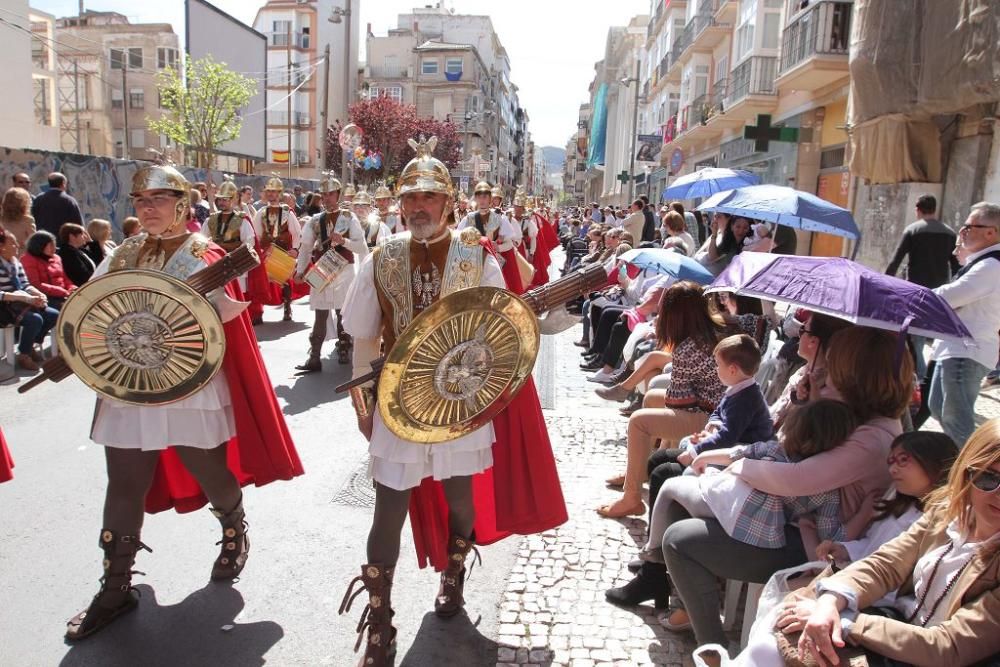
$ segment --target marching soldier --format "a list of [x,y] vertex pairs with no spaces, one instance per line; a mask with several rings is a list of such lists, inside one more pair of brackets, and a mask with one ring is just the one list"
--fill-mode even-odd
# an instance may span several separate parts
[[320,188],[324,201],[325,211],[307,221],[302,231],[302,240],[296,264],[296,280],[301,282],[306,274],[310,259],[315,262],[331,248],[351,264],[330,283],[321,289],[311,289],[309,303],[315,319],[310,337],[310,350],[308,360],[295,368],[308,373],[322,370],[321,349],[327,338],[329,320],[333,311],[336,315],[338,362],[346,365],[349,359],[350,339],[342,327],[341,309],[344,305],[346,296],[353,281],[357,265],[368,255],[368,248],[361,223],[350,211],[340,205],[342,183],[331,175],[325,174],[320,182]]
[[[299,222],[294,211],[281,201],[283,190],[283,182],[274,174],[267,181],[264,191],[265,205],[257,213],[253,221],[254,231],[258,238],[262,252],[266,255],[273,244],[277,246],[293,257],[297,257],[301,231]],[[274,297],[268,305],[276,305],[281,302],[284,306],[283,321],[291,321],[292,286],[290,280],[280,287],[280,300]]]
[[383,221],[393,235],[405,231],[405,226],[399,213],[398,207],[395,203],[391,190],[385,184],[381,184],[376,189],[374,198],[376,206]]
[[[254,246],[256,239],[251,218],[243,212],[241,197],[242,191],[238,189],[231,176],[227,174],[215,195],[214,203],[217,210],[209,216],[202,226],[201,233],[228,253],[244,244]],[[248,310],[252,321],[258,322],[262,314],[262,306],[254,300]],[[248,295],[248,279],[245,275],[239,277],[238,282],[243,293]],[[262,271],[260,267],[253,271]]]
[[[494,209],[499,213],[503,202],[503,189],[499,186],[494,186],[491,191],[490,207]],[[479,202],[478,193],[474,193],[474,197],[476,198],[476,205],[479,206]]]
[[471,227],[477,229],[482,236],[490,240],[495,246],[508,289],[517,293],[523,292],[525,287],[518,272],[515,247],[521,236],[519,228],[513,225],[507,217],[490,208],[491,195],[495,195],[496,190],[491,190],[487,182],[479,182],[473,191],[476,203],[476,210],[469,213],[457,226],[458,231]]
[[370,249],[382,244],[391,234],[390,230],[383,222],[381,217],[377,211],[372,209],[372,199],[364,185],[357,190],[353,200],[353,210],[355,215],[361,222],[368,248]]

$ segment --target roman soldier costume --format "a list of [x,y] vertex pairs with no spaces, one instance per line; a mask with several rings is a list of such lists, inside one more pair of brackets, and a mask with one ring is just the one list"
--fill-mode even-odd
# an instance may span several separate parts
[[[303,472],[242,304],[233,302],[242,296],[232,282],[207,294],[218,313],[201,297],[170,300],[158,286],[202,275],[224,256],[222,249],[201,235],[184,231],[189,183],[174,167],[154,165],[140,169],[133,178],[132,195],[146,199],[138,213],[154,205],[145,192],[173,191],[177,196],[173,222],[160,236],[143,233],[125,240],[98,267],[91,281],[68,299],[60,317],[79,316],[72,327],[59,328],[68,337],[78,328],[101,344],[81,347],[75,339],[65,349],[67,355],[101,360],[95,367],[99,381],[83,379],[100,393],[92,425],[91,440],[107,448],[109,482],[99,546],[104,551],[102,586],[88,608],[69,621],[66,636],[72,641],[91,635],[138,604],[131,582],[136,554],[147,547],[140,541],[143,503],[148,513],[174,508],[179,512],[195,511],[211,499],[212,511],[222,524],[222,548],[210,574],[213,579],[231,579],[241,573],[250,549],[240,486],[293,478]],[[196,367],[212,368],[213,373],[190,385],[189,372]],[[128,378],[145,378],[135,387],[121,388]],[[142,489],[141,495],[121,492],[123,486]],[[228,506],[219,505],[219,497],[236,496]],[[124,273],[118,289],[114,276],[137,269],[134,276]],[[132,289],[146,279],[146,290]],[[217,266],[226,271],[228,259]],[[216,361],[206,362],[212,352]]]
[[368,248],[371,249],[383,243],[392,233],[389,228],[383,221],[377,209],[372,208],[372,199],[366,188],[363,186],[357,190],[353,200],[354,211],[361,224]]
[[[392,518],[408,506],[420,564],[441,570],[441,584],[434,603],[436,615],[446,618],[462,611],[465,563],[476,544],[489,544],[511,534],[539,532],[566,521],[566,512],[535,389],[529,379],[513,404],[491,420],[451,440],[429,446],[390,429],[375,406],[372,386],[352,388],[352,400],[361,418],[374,414],[369,447],[371,472],[376,486],[376,513],[368,543],[369,560],[349,588],[339,611],[344,614],[361,591],[368,591],[368,603],[359,626],[359,647],[364,638],[364,654],[359,665],[381,667],[391,664],[396,649],[391,596],[402,518],[397,525]],[[406,234],[395,235],[363,261],[344,308],[345,327],[354,337],[354,377],[364,376],[381,345],[391,351],[418,316],[443,298],[482,286],[505,287],[505,282],[491,244],[482,239],[474,222],[459,232],[439,224],[436,236],[417,240]],[[418,154],[404,169],[399,180],[399,194],[432,192],[447,195],[444,213],[451,214],[452,181],[446,166],[431,155],[436,139],[412,145]],[[478,220],[485,229],[494,231],[500,221]],[[470,517],[464,529],[455,528],[464,517]],[[471,520],[471,502],[475,507],[475,521]],[[531,469],[530,481],[523,473]],[[445,502],[446,493],[454,507]]]
[[380,184],[377,188],[374,195],[375,203],[383,222],[388,228],[391,234],[401,233],[406,230],[399,212],[399,208],[394,202],[394,198],[390,189],[384,184]]
[[[259,210],[253,221],[254,231],[258,239],[261,252],[266,256],[273,245],[290,254],[297,251],[299,245],[301,232],[300,224],[294,212],[285,203],[268,203]],[[263,302],[269,305],[284,304],[283,321],[291,321],[291,301],[308,293],[308,287],[290,280],[280,286],[274,283],[268,283],[266,298]],[[284,190],[282,181],[275,175],[268,179],[265,188],[265,193],[276,192],[280,194]]]
[[[201,229],[201,234],[223,249],[227,253],[245,244],[255,247],[256,239],[251,218],[244,213],[240,199],[240,192],[228,173],[217,191],[215,199],[217,210],[207,218]],[[262,308],[259,303],[252,303],[248,310],[252,320],[259,318],[262,313]],[[238,283],[245,295],[248,291],[248,280],[246,276],[239,276]],[[224,210],[225,202],[229,202],[228,210]]]
[[499,209],[502,205],[503,201],[503,189],[499,186],[494,186],[491,191],[491,207],[495,209]]
[[[460,231],[467,228],[474,228],[493,245],[501,265],[507,288],[512,291],[519,294],[523,292],[525,287],[518,272],[515,245],[520,238],[520,230],[513,226],[508,218],[490,209],[476,209],[459,222],[456,229]],[[475,193],[491,191],[488,183],[482,181],[476,185]]]
[[[343,329],[341,314],[349,288],[353,282],[357,266],[369,252],[361,223],[346,207],[332,211],[325,211],[311,218],[304,224],[299,255],[296,261],[296,275],[305,275],[310,262],[319,262],[325,253],[332,251],[348,262],[330,282],[318,288],[314,286],[310,291],[309,304],[315,318],[310,339],[309,359],[297,368],[308,373],[322,370],[320,357],[323,344],[328,339],[329,323],[332,313],[336,315],[335,328],[337,339],[338,362],[345,364],[349,361],[350,338]],[[320,181],[320,193],[341,192],[341,181],[326,173]],[[334,235],[338,235],[343,239],[342,243],[333,243]]]

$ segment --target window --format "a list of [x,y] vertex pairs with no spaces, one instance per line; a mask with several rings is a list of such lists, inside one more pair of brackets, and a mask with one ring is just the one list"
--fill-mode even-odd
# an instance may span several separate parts
[[129,92],[129,108],[134,109],[144,109],[144,90],[141,88],[132,88]]
[[758,0],[741,0],[736,37],[736,45],[737,61],[741,60],[751,52],[754,47],[755,27],[758,4]]
[[450,74],[455,74],[462,73],[463,69],[463,60],[460,58],[447,58],[446,61],[445,73]]
[[716,82],[723,81],[728,77],[729,71],[729,59],[728,55],[721,57],[717,63],[715,79]]
[[177,57],[178,53],[176,49],[168,47],[157,47],[157,69],[171,68],[175,68],[177,64]]
[[143,66],[143,51],[141,47],[130,47],[126,48],[114,48],[110,49],[110,61],[111,69],[122,69],[126,66],[131,69],[141,69]]
[[370,86],[368,95],[369,99],[376,99],[383,96],[391,99],[397,102],[402,102],[402,86],[384,86],[380,87],[376,86]]
[[124,130],[114,129],[112,132],[112,140],[114,144],[114,154],[116,158],[124,158]]
[[130,132],[130,149],[141,148],[146,148],[146,142],[145,129],[132,129]]
[[123,93],[119,90],[111,89],[111,109],[122,109],[124,105],[123,104]]
[[779,48],[779,35],[781,14],[776,12],[766,12],[764,16],[761,47],[765,49],[775,49]]
[[421,70],[422,74],[438,74],[438,59],[423,59],[421,62]]

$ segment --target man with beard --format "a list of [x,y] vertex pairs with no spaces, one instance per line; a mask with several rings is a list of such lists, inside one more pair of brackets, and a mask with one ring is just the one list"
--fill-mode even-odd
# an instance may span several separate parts
[[327,338],[331,310],[336,313],[336,322],[338,362],[345,365],[348,361],[351,342],[342,325],[341,311],[353,280],[358,263],[369,253],[361,223],[349,210],[340,207],[341,182],[329,174],[324,174],[320,184],[325,210],[320,214],[309,219],[303,227],[301,244],[296,262],[296,282],[303,282],[310,260],[316,261],[331,248],[351,264],[330,283],[321,289],[310,289],[309,305],[314,314],[314,322],[310,338],[310,348],[308,360],[296,369],[308,373],[322,371],[321,350]]
[[[405,439],[389,430],[376,408],[374,386],[364,384],[351,390],[361,432],[369,439],[370,471],[375,483],[375,513],[367,544],[367,562],[346,593],[339,612],[348,612],[355,597],[366,590],[369,601],[357,630],[366,647],[358,667],[384,667],[392,663],[396,650],[391,591],[400,548],[400,534],[410,506],[416,507],[410,518],[419,555],[442,571],[440,587],[434,603],[436,615],[447,619],[463,611],[465,563],[476,542],[488,544],[515,532],[528,535],[565,522],[565,508],[534,388],[529,382],[505,411],[479,428],[461,437],[431,446]],[[474,227],[458,232],[449,229],[453,213],[453,188],[447,167],[431,155],[437,141],[434,137],[424,143],[410,142],[418,154],[401,172],[398,189],[410,234],[393,236],[363,261],[344,308],[345,329],[354,337],[353,369],[355,379],[370,371],[370,362],[379,356],[380,342],[390,352],[415,317],[448,294],[481,286],[504,287],[504,279],[497,262]],[[497,487],[518,498],[532,497],[522,512],[513,511],[496,504],[493,479]],[[498,451],[505,452],[494,467],[493,445],[497,440]],[[481,475],[474,493],[473,477],[493,468],[493,475]],[[531,481],[516,473],[531,468]],[[488,207],[489,189],[487,185],[482,206]],[[531,451],[530,463],[518,453]],[[517,463],[505,467],[508,456]]]
[[[283,182],[274,174],[267,181],[264,191],[265,205],[258,211],[253,221],[254,231],[259,241],[262,252],[267,254],[273,243],[294,258],[298,253],[301,230],[299,222],[293,210],[281,201],[283,190]],[[280,287],[280,298],[271,297],[268,305],[276,305],[281,302],[284,306],[283,321],[291,321],[292,286],[290,280]]]

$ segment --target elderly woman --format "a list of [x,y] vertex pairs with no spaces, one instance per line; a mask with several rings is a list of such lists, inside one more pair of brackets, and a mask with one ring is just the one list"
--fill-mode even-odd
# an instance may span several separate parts
[[36,230],[34,218],[29,214],[31,202],[30,192],[19,187],[14,187],[6,190],[0,203],[0,227],[14,235],[19,247],[23,251],[29,238]]
[[59,228],[59,245],[57,252],[62,261],[63,268],[68,278],[76,285],[81,286],[89,280],[95,271],[96,265],[92,258],[86,253],[84,249],[90,239],[85,229],[80,225],[73,223],[65,223]]
[[117,245],[111,239],[112,228],[111,223],[107,220],[96,218],[88,223],[86,228],[90,240],[83,249],[89,255],[96,265],[99,265],[103,260]]
[[56,323],[59,313],[53,308],[49,307],[46,295],[30,284],[21,262],[17,259],[18,243],[12,234],[0,228],[0,326],[16,326],[20,328],[16,360],[17,365],[28,370],[37,371],[42,360],[40,348],[44,338]]
[[[1000,609],[1000,420],[994,419],[982,425],[968,440],[951,470],[948,483],[938,499],[908,531],[865,558],[816,584],[817,599],[812,605],[798,642],[799,658],[811,658],[821,666],[842,664],[845,645],[858,649],[879,663],[958,667],[974,664],[1000,652],[1000,633],[996,632]],[[871,609],[874,602],[896,590],[899,615]]]
[[61,259],[56,253],[56,239],[52,234],[46,231],[39,231],[32,235],[28,242],[27,251],[21,259],[26,274],[30,283],[47,296],[49,306],[58,310],[72,291],[78,288],[67,277],[63,268]]

